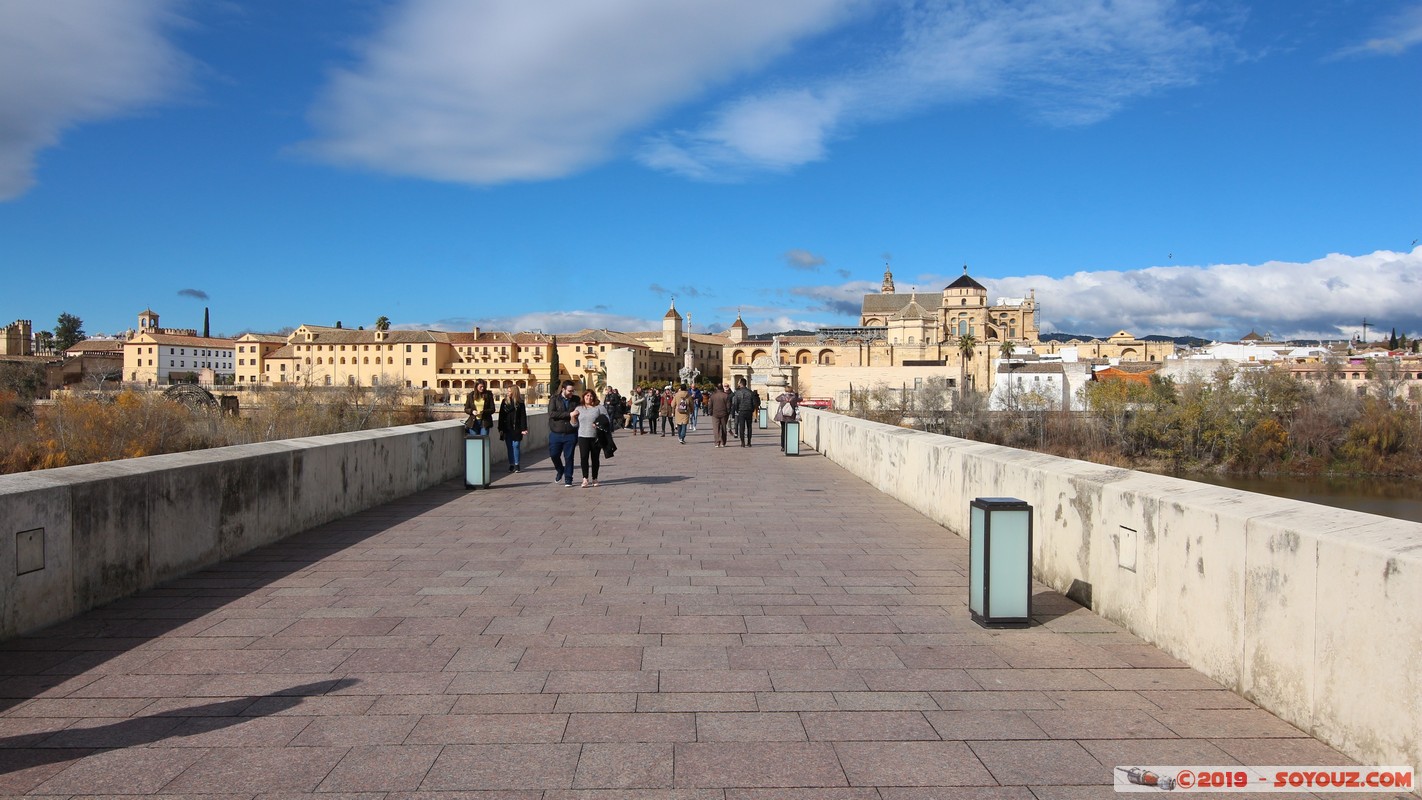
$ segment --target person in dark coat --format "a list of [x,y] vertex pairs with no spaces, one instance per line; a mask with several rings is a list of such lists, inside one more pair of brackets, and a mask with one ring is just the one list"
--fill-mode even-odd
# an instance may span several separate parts
[[740,447],[751,447],[752,420],[760,405],[759,395],[747,386],[744,378],[737,378],[738,389],[732,394],[731,405],[731,410],[737,421],[737,429],[740,435]]
[[709,412],[714,422],[714,431],[715,447],[724,448],[727,444],[727,422],[731,415],[730,406],[731,394],[722,387],[711,389],[708,395],[708,402]]
[[486,381],[481,379],[476,381],[473,389],[466,398],[464,409],[468,416],[465,422],[466,432],[471,435],[489,434],[493,428],[493,420],[496,406],[493,394],[488,390]]
[[521,441],[528,432],[526,405],[520,390],[515,385],[505,396],[499,406],[498,423],[501,438],[505,443],[508,455],[508,468],[510,472],[521,472]]

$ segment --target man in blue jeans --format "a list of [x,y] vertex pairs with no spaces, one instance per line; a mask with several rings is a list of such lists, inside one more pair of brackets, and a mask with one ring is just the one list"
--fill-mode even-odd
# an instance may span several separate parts
[[549,454],[556,471],[554,484],[563,481],[567,487],[573,487],[574,453],[578,440],[577,426],[571,422],[571,414],[580,406],[580,401],[576,396],[574,382],[569,380],[562,383],[559,395],[550,398],[548,415],[549,423]]

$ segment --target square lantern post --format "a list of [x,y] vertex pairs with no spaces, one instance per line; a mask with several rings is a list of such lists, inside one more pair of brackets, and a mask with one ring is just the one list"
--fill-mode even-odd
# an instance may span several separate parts
[[491,480],[491,450],[489,436],[484,434],[467,434],[464,442],[465,464],[465,489],[482,488],[489,488]]
[[782,422],[782,449],[786,456],[797,456],[800,452],[800,422],[797,420]]
[[1032,507],[1021,499],[1004,497],[979,497],[970,502],[970,551],[969,606],[973,620],[985,627],[996,628],[1029,627],[1031,611],[1031,573]]

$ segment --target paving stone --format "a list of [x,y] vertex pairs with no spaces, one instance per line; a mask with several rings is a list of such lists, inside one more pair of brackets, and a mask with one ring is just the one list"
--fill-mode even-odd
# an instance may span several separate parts
[[435,791],[521,789],[571,789],[581,749],[579,744],[548,744],[544,745],[452,745],[444,747],[420,785],[421,789]]
[[[346,748],[293,747],[281,748],[230,747],[193,752],[200,754],[186,770],[163,786],[164,791],[202,793],[214,787],[232,786],[255,792],[281,791],[312,792],[348,752]],[[149,749],[149,753],[172,758],[174,751]]]
[[673,785],[673,745],[669,743],[601,743],[583,745],[574,778],[574,787],[581,789],[627,789],[668,788]]
[[800,716],[811,741],[870,741],[937,740],[941,737],[920,711],[883,711],[875,712],[853,711],[837,711],[833,712],[802,712]]
[[808,737],[799,714],[787,712],[751,712],[729,713],[705,712],[696,714],[696,741],[707,742],[743,742],[806,741]]
[[570,715],[563,740],[567,742],[617,742],[632,743],[655,742],[687,742],[696,741],[696,715],[689,713],[635,713],[577,713]]
[[679,787],[823,787],[846,786],[848,781],[832,746],[826,743],[694,743],[675,745],[675,785]]
[[974,741],[967,744],[999,785],[1088,785],[1112,783],[1111,765],[1103,765],[1078,743],[1073,741]]
[[838,742],[834,746],[851,786],[992,786],[998,783],[969,748],[962,742]]
[[1022,710],[950,710],[925,712],[924,716],[943,740],[1039,740],[1047,738],[1047,734]]
[[425,779],[443,748],[437,746],[363,746],[353,747],[318,786],[321,798],[332,797],[326,793],[343,792],[378,792],[412,790],[417,789]]

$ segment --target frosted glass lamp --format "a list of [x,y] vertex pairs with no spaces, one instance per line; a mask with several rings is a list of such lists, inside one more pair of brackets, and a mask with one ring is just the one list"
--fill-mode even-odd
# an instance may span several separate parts
[[1032,507],[1021,499],[1004,497],[979,497],[970,502],[970,548],[969,607],[973,620],[982,626],[993,628],[1028,627],[1030,623]]

